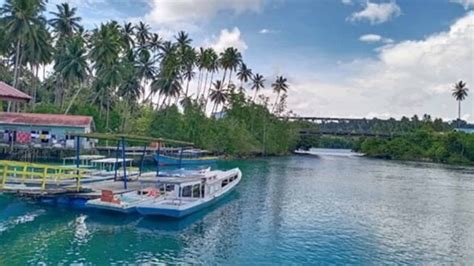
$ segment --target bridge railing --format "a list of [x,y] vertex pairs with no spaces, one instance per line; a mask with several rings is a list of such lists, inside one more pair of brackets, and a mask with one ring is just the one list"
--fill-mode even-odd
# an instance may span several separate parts
[[63,185],[73,185],[76,191],[79,191],[81,187],[81,180],[84,176],[85,170],[71,167],[59,166],[46,164],[42,164],[23,162],[3,160],[0,160],[0,174],[1,180],[0,185],[0,189],[5,190],[14,189],[18,189],[18,187],[9,187],[8,184],[11,183],[27,185],[34,188],[38,188],[45,191],[48,184],[54,184],[58,186]]

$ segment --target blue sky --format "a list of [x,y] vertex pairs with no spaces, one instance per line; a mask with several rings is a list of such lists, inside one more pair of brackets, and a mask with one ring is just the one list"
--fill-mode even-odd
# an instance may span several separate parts
[[[291,84],[287,106],[300,115],[369,117],[373,116],[386,117],[430,113],[434,116],[452,120],[456,115],[456,103],[450,95],[453,83],[460,79],[466,80],[471,90],[471,95],[463,104],[464,119],[474,120],[474,0],[214,0],[68,0],[70,4],[77,7],[88,28],[110,19],[121,21],[145,21],[164,37],[170,38],[179,30],[183,29],[189,32],[196,46],[212,46],[218,50],[230,45],[235,46],[243,52],[244,59],[253,70],[267,77],[267,89],[264,93],[271,97],[270,83],[277,75],[282,74],[288,77]],[[62,0],[49,0],[49,8],[53,9]]]

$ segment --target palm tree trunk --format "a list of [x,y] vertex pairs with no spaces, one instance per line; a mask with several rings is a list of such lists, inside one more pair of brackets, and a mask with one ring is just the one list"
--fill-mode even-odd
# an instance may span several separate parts
[[68,113],[74,102],[76,98],[81,91],[83,86],[80,83],[79,88],[73,96],[73,97],[69,103],[67,108],[64,114],[68,114]]
[[257,94],[257,89],[256,89],[254,94],[253,101],[255,102]]
[[229,85],[232,81],[232,69],[231,67],[229,74]]
[[188,94],[189,87],[190,81],[190,79],[188,79],[187,82],[185,94],[185,98],[187,98]]
[[222,82],[222,84],[224,84],[226,76],[227,70],[228,69],[224,69],[223,77]]
[[206,87],[208,78],[208,71],[206,71],[205,81],[204,83],[202,95],[205,96],[206,91]]
[[198,82],[197,90],[196,95],[196,101],[199,97],[201,84],[202,74],[202,68],[199,73]]
[[274,105],[272,109],[272,111],[273,113],[275,109],[279,99],[280,92],[278,92]]
[[458,118],[457,125],[458,123],[458,128],[460,127],[461,117],[461,102],[462,101],[458,100]]
[[462,119],[461,118],[461,101],[458,101],[458,120]]
[[13,83],[13,87],[17,88],[18,73],[20,54],[20,39],[17,40],[16,48],[15,59],[14,72]]

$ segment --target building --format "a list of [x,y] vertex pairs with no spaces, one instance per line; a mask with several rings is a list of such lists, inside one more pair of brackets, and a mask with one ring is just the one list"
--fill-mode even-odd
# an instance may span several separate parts
[[[88,133],[94,131],[94,124],[92,116],[69,115],[51,114],[23,113],[10,113],[0,112],[0,142],[11,144],[31,144],[35,146],[45,146],[74,148],[74,138],[69,136],[68,133]],[[93,147],[95,143],[91,140],[81,139],[81,145],[84,149]]]
[[0,101],[17,102],[27,102],[31,100],[31,97],[28,95],[1,81],[0,82]]

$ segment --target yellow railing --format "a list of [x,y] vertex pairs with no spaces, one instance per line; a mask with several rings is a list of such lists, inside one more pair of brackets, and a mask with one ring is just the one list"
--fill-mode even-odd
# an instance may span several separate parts
[[31,183],[40,184],[42,190],[45,190],[47,184],[52,182],[58,184],[62,181],[69,180],[74,180],[76,185],[76,190],[79,191],[81,186],[81,180],[85,171],[84,169],[79,169],[71,167],[53,165],[22,162],[4,160],[0,160],[0,170],[1,176],[0,189],[6,189],[6,184],[9,179],[15,179],[20,180],[22,184]]

